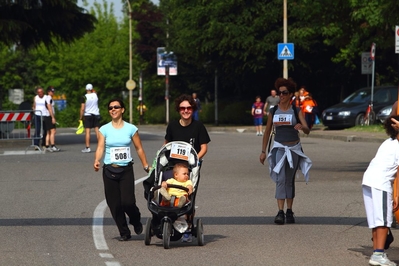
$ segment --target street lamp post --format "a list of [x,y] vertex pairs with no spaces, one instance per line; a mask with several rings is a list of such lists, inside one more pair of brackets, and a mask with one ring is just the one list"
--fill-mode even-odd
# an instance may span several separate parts
[[132,123],[133,121],[133,99],[132,92],[136,86],[136,85],[132,78],[132,13],[131,6],[129,0],[127,0],[128,7],[129,11],[129,79],[126,84],[126,87],[129,91],[129,115],[130,113],[129,122]]

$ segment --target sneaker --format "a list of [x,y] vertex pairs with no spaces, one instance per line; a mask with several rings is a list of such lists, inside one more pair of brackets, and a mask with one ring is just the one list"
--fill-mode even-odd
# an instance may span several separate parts
[[295,221],[294,214],[291,209],[287,209],[286,215],[285,219],[287,224],[291,224],[295,223]]
[[59,147],[58,149],[55,145],[51,147],[52,151],[56,152],[60,151]]
[[53,152],[52,148],[50,147],[44,149],[46,150],[44,151],[49,152]]
[[274,222],[277,224],[284,224],[285,222],[285,215],[283,210],[280,210],[276,216]]
[[91,149],[90,148],[86,148],[82,150],[82,153],[90,153],[91,151]]
[[186,234],[185,232],[182,238],[182,242],[192,242],[192,237],[191,232],[187,232]]
[[134,230],[137,235],[140,235],[142,233],[143,229],[143,225],[141,223],[141,222],[135,225],[134,226]]
[[161,187],[159,190],[160,194],[164,197],[165,200],[169,201],[171,200],[171,196],[164,187]]
[[259,136],[259,132],[258,133],[257,131],[256,136]]
[[263,136],[263,133],[261,132],[260,131],[259,136]]
[[383,253],[376,255],[377,254],[373,254],[370,258],[369,263],[370,265],[391,266],[397,266],[397,264],[389,260],[386,254],[387,253]]
[[186,197],[185,196],[181,196],[179,199],[179,201],[177,207],[179,208],[183,207],[186,202]]

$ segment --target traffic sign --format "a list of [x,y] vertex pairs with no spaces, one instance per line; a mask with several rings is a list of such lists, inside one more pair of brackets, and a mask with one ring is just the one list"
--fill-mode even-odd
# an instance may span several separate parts
[[277,48],[277,54],[278,60],[293,60],[294,58],[294,44],[292,43],[278,43]]
[[371,48],[370,53],[370,57],[373,62],[375,60],[375,56],[376,44],[374,43],[373,42]]
[[126,88],[129,90],[134,90],[136,88],[136,84],[134,80],[128,80],[126,83]]
[[372,74],[372,61],[369,52],[362,52],[361,57],[361,74]]
[[396,26],[395,31],[395,53],[398,54],[399,54],[399,26]]

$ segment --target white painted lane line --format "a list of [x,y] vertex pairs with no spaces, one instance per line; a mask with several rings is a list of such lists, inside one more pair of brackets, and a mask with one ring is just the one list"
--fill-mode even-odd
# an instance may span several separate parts
[[103,221],[105,210],[107,207],[106,200],[103,200],[96,208],[93,215],[93,226],[92,224],[93,239],[97,250],[107,250],[109,249],[105,240],[104,234],[103,231]]
[[112,254],[108,253],[99,253],[100,257],[105,258],[114,258],[114,256]]

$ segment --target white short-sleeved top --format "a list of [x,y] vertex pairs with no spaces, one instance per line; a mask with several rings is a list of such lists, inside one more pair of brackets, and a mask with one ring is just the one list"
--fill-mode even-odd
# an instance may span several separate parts
[[370,187],[378,189],[392,193],[392,182],[394,181],[399,163],[399,143],[397,139],[393,139],[389,138],[382,143],[379,148],[375,156],[371,161],[366,171],[363,176],[362,185],[366,185]]

